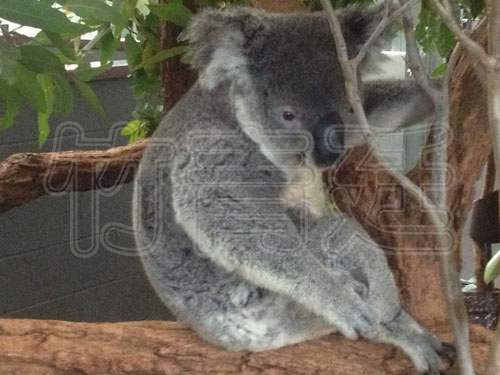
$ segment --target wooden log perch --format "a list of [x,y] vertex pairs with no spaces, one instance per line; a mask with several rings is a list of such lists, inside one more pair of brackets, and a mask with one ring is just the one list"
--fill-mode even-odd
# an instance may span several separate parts
[[[256,353],[227,351],[206,343],[183,324],[170,322],[92,323],[74,323],[55,321],[15,320],[0,320],[0,373],[4,375],[65,375],[70,374],[101,375],[166,375],[215,374],[324,375],[410,375],[415,373],[410,361],[398,350],[391,346],[364,340],[351,341],[338,335],[328,335],[323,338],[275,350]],[[472,348],[477,361],[477,375],[484,374],[483,361],[494,333],[479,326],[471,326]],[[449,339],[450,335],[438,329],[437,333],[444,339]],[[446,374],[459,374],[454,366]]]
[[135,172],[148,141],[142,140],[126,146],[118,147],[103,151],[74,151],[39,153],[27,153],[15,154],[0,162],[0,213],[29,202],[43,195],[58,193],[64,191],[85,191],[115,186],[132,181]]

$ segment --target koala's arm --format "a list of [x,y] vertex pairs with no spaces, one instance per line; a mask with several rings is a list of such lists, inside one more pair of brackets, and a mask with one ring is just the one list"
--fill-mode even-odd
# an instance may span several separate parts
[[[278,188],[270,186],[259,186],[253,187],[246,181],[238,181],[242,166],[231,172],[229,167],[220,167],[213,170],[204,166],[202,170],[193,170],[185,180],[190,182],[186,185],[178,183],[173,184],[173,204],[175,208],[177,222],[181,225],[204,255],[229,272],[235,272],[253,284],[287,296],[305,306],[335,326],[341,333],[350,338],[355,338],[360,334],[365,334],[373,329],[374,314],[366,302],[367,287],[342,269],[328,268],[321,264],[300,238],[300,234],[279,201]],[[226,182],[221,185],[214,184],[213,173]],[[210,145],[211,150],[221,149],[216,145]],[[231,165],[230,160],[216,164]],[[213,182],[209,185],[205,182],[209,179]],[[178,182],[182,179],[174,176]]]
[[[375,131],[394,131],[430,118],[434,115],[435,111],[432,101],[429,97],[414,80],[410,79],[404,80],[378,80],[366,82],[364,85],[363,97],[365,111],[369,122]],[[432,79],[431,84],[435,89],[440,89],[441,83],[440,79]]]

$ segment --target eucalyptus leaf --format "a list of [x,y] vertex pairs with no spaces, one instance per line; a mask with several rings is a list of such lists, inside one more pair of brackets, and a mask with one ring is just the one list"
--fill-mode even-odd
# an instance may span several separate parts
[[131,70],[141,62],[142,50],[140,45],[134,38],[130,33],[125,38],[125,53],[128,65]]
[[486,283],[489,283],[493,281],[499,276],[500,276],[500,252],[498,252],[488,263],[485,270],[484,279]]
[[35,72],[41,73],[50,72],[64,72],[64,66],[57,56],[48,49],[40,46],[29,44],[31,45],[22,45],[18,47],[21,53],[21,58],[20,62],[26,67],[31,70]]
[[53,111],[54,105],[54,86],[52,78],[49,74],[38,74],[36,78],[39,84],[42,89],[47,105],[47,109],[45,112],[50,115]]
[[98,44],[99,45],[99,49],[101,53],[100,60],[102,65],[104,65],[110,61],[111,61],[115,52],[118,48],[120,44],[120,39],[114,36],[110,29],[101,39]]
[[141,127],[141,121],[139,120],[134,120],[130,122],[122,129],[121,134],[122,135],[126,136],[127,135],[131,135],[136,133]]
[[46,31],[44,32],[48,38],[59,51],[70,60],[75,60],[76,56],[74,49],[70,46],[70,41],[65,39],[61,34]]
[[38,112],[38,120],[39,144],[40,148],[46,141],[49,135],[50,131],[50,125],[48,121],[50,117],[50,114],[43,112]]
[[106,119],[106,115],[104,110],[100,102],[93,89],[86,83],[77,79],[74,82],[76,86],[82,95],[86,100],[94,112],[99,115],[102,119]]
[[443,75],[446,71],[447,65],[449,65],[445,62],[437,67],[431,74],[432,77],[438,77]]
[[5,106],[3,114],[0,118],[0,131],[9,128],[14,122],[15,118],[19,112],[20,107],[21,105],[21,101],[17,99],[9,99],[5,101],[4,107]]
[[91,67],[89,64],[85,64],[78,67],[73,73],[78,80],[87,82],[109,70],[112,66],[112,62],[107,63],[109,64],[102,65],[99,67]]
[[73,112],[73,91],[70,84],[64,76],[59,74],[53,74],[52,77],[54,85],[54,112],[67,116]]
[[15,70],[18,64],[18,61],[21,57],[21,52],[15,47],[1,40],[0,41],[0,77],[6,81],[10,84],[14,84],[16,80],[16,75]]
[[0,18],[23,25],[43,29],[41,30],[57,33],[67,33],[75,36],[83,34],[91,30],[88,27],[81,24],[75,23],[70,21],[63,12],[51,7],[49,4],[35,0],[0,0]]
[[101,0],[69,0],[65,5],[66,9],[70,10],[85,20],[95,23],[110,23],[118,25],[124,25],[126,21],[125,17],[116,9],[111,6],[107,5],[107,3]]
[[46,113],[48,109],[47,103],[44,91],[39,82],[37,78],[37,74],[33,72],[21,65],[16,66],[16,87],[20,93],[37,111]]
[[181,0],[175,0],[164,4],[156,5],[151,5],[150,8],[151,12],[160,18],[183,28],[187,26],[191,20],[192,16],[191,10],[184,5]]
[[158,53],[147,59],[142,61],[139,65],[135,66],[131,71],[134,71],[157,64],[162,61],[169,58],[180,55],[186,52],[186,46],[177,46],[179,47],[174,47],[167,50],[163,50]]
[[436,48],[441,57],[445,58],[449,56],[455,44],[455,38],[453,34],[444,23],[440,22],[438,35],[435,39]]
[[478,17],[482,12],[485,8],[485,1],[483,0],[471,0],[470,10],[473,17]]

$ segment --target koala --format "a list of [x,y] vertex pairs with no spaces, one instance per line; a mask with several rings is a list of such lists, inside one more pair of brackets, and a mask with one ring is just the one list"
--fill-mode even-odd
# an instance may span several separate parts
[[[231,350],[264,351],[338,332],[351,339],[362,337],[392,344],[402,349],[411,359],[419,372],[438,372],[444,367],[440,356],[444,345],[402,309],[393,277],[383,252],[356,221],[339,212],[329,209],[321,172],[338,162],[351,139],[352,115],[346,96],[344,82],[327,19],[323,13],[271,14],[256,10],[238,8],[223,12],[207,10],[196,16],[185,35],[189,45],[188,59],[199,75],[198,81],[166,116],[151,139],[140,165],[135,182],[133,213],[135,237],[145,271],[156,292],[172,312],[209,342]],[[432,111],[432,102],[415,85],[398,81],[363,84],[362,92],[369,119],[382,129],[396,129],[408,122],[424,118]],[[350,8],[339,12],[349,52],[353,57],[380,21],[382,12],[376,8]]]

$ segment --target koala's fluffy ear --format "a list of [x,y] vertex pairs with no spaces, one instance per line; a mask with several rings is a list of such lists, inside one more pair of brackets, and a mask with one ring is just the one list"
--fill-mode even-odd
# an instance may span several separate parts
[[[370,7],[358,5],[346,8],[339,13],[339,18],[342,24],[342,28],[348,49],[349,54],[353,57],[371,36],[383,18],[385,11],[384,4]],[[382,44],[388,41],[384,38],[380,38],[374,46],[373,50],[378,50],[382,48]]]
[[266,16],[264,12],[248,9],[238,9],[231,11],[206,10],[196,17],[186,31],[181,35],[181,39],[189,42],[188,52],[186,58],[193,68],[199,72],[201,83],[210,90],[223,82],[235,80],[242,81],[247,77],[248,58],[246,52],[250,48],[255,48],[265,33],[267,28]]

